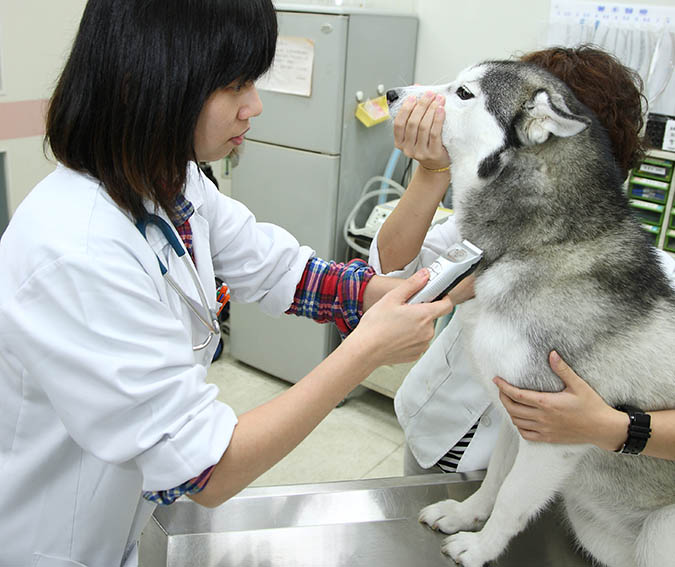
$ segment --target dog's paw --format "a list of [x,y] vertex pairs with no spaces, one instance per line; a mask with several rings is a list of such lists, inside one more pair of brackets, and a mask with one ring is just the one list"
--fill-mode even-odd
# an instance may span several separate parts
[[480,518],[471,510],[461,502],[453,500],[446,500],[426,507],[420,512],[419,521],[429,526],[433,529],[448,534],[453,534],[460,531],[472,531],[480,528],[484,522],[484,519]]
[[482,567],[492,558],[485,556],[480,540],[480,534],[471,532],[460,532],[446,538],[441,548],[443,553],[450,556],[457,564],[463,567]]

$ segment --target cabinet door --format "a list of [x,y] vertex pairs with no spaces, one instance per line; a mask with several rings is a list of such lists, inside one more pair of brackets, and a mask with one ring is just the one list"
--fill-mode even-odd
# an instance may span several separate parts
[[232,196],[247,206],[260,222],[270,222],[281,226],[293,234],[300,243],[314,248],[320,257],[331,260],[336,236],[335,216],[340,160],[339,156],[325,155],[247,140],[242,152],[238,166],[232,170]]
[[[331,259],[335,236],[335,213],[340,157],[313,153],[247,140],[238,165],[232,171],[232,196],[246,205],[260,222],[270,222],[281,226],[293,234],[299,242],[315,249],[319,257]],[[306,319],[285,315],[280,318],[273,318],[261,312],[258,306],[232,304],[230,319],[231,326],[230,351],[234,358],[291,382],[295,382],[306,374],[327,356],[337,342],[337,335],[331,325],[319,325]]]
[[264,109],[262,115],[254,120],[248,138],[259,141],[329,154],[339,154],[341,145],[347,37],[349,17],[343,15],[288,12],[280,11],[278,15],[280,36],[300,37],[311,40],[314,44],[314,56],[311,97],[259,90]]

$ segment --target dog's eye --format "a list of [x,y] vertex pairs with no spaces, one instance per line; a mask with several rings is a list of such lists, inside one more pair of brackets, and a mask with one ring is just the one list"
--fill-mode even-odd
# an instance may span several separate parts
[[463,100],[467,100],[473,98],[474,94],[469,91],[469,90],[462,86],[461,86],[457,89],[456,93],[459,98]]

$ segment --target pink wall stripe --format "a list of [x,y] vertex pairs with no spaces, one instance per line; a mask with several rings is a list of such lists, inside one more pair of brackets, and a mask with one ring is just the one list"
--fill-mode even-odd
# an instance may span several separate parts
[[40,100],[34,100],[0,103],[0,140],[3,140],[43,135],[45,131],[45,118],[48,100],[42,99]]

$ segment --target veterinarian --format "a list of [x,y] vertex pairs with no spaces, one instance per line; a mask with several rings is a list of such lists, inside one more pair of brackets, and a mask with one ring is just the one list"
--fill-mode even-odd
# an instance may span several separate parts
[[[501,419],[482,387],[471,375],[470,365],[462,345],[462,328],[454,317],[408,375],[395,398],[396,413],[406,437],[407,447],[404,464],[406,474],[464,471],[485,469],[496,441]],[[461,238],[453,218],[428,230],[433,216],[450,183],[449,158],[441,142],[441,127],[445,118],[444,97],[428,93],[417,100],[413,97],[406,101],[394,121],[395,145],[409,157],[416,159],[419,165],[400,203],[387,219],[371,245],[370,262],[378,272],[402,277],[431,262]],[[496,377],[503,401],[524,438],[559,443],[590,443],[612,450],[622,447],[627,437],[629,415],[611,408],[553,352],[550,365],[567,385],[562,393],[542,395],[517,389]],[[566,82],[581,101],[594,111],[611,134],[616,160],[625,176],[638,161],[643,151],[639,135],[642,126],[641,93],[632,72],[604,52],[583,46],[578,49],[551,49],[527,54],[522,59],[543,67]],[[658,457],[675,459],[675,411],[652,412],[652,437],[643,452]],[[663,267],[675,283],[675,261],[660,250]],[[472,277],[461,284],[463,295],[471,295]]]
[[[374,274],[361,260],[345,265],[324,262],[280,227],[256,222],[245,206],[220,194],[195,163],[220,159],[237,147],[262,106],[253,83],[272,63],[278,32],[272,0],[89,0],[74,44],[49,106],[46,140],[59,164],[20,205],[0,242],[0,465],[0,566],[104,567],[137,565],[137,541],[157,502],[168,504],[184,493],[205,506],[221,504],[289,453],[376,366],[418,358],[433,336],[433,319],[452,311],[450,298],[433,305],[406,305],[406,300],[427,282],[426,269],[401,284]],[[216,400],[217,388],[204,382],[220,333],[213,319],[216,275],[228,282],[233,301],[256,302],[269,314],[291,313],[334,322],[347,337],[340,347],[301,381],[275,399],[237,418],[231,408]]]

